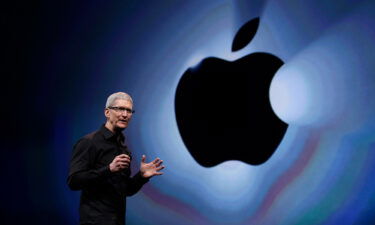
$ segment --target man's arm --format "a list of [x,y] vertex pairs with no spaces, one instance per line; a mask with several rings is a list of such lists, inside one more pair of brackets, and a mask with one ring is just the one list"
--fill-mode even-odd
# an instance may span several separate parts
[[90,185],[100,182],[103,178],[107,176],[111,173],[108,165],[98,169],[93,169],[89,166],[93,164],[93,162],[95,155],[95,147],[89,139],[83,138],[75,145],[73,149],[73,153],[70,164],[69,170],[69,174],[67,180],[68,186],[73,190],[80,190]]
[[132,177],[129,178],[128,181],[126,188],[126,194],[127,196],[131,196],[138,192],[142,187],[143,185],[149,181],[149,178],[144,178],[141,174],[141,172],[138,172],[137,174]]
[[165,168],[165,166],[161,164],[164,162],[158,158],[157,158],[149,163],[145,163],[146,157],[147,156],[143,155],[141,161],[140,171],[134,176],[133,177],[129,179],[129,183],[127,186],[126,194],[129,196],[133,195],[140,190],[140,189],[144,184],[148,182],[151,177],[161,175],[164,173],[159,171]]

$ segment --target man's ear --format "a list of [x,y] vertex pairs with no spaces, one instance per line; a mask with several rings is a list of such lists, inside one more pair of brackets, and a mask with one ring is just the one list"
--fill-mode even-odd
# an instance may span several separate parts
[[110,112],[108,108],[105,108],[104,110],[104,114],[106,118],[109,118],[110,114]]

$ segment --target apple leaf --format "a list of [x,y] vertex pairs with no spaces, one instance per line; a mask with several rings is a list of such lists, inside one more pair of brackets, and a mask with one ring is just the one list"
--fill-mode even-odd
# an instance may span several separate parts
[[256,33],[259,25],[259,17],[258,17],[251,20],[245,24],[240,28],[236,34],[232,44],[232,52],[237,51],[243,48],[252,40]]

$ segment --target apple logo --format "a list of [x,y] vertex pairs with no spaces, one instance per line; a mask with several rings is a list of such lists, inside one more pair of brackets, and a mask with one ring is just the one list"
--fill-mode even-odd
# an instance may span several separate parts
[[[211,57],[205,58],[197,66],[186,69],[177,86],[175,97],[175,109],[177,125],[183,141],[188,150],[196,161],[204,167],[211,167],[229,160],[239,160],[252,165],[258,165],[267,161],[275,151],[282,139],[287,129],[287,124],[280,120],[272,110],[269,98],[269,89],[271,81],[278,69],[283,65],[283,61],[270,53],[257,52],[245,56],[234,61],[227,61],[219,58]],[[232,46],[232,51],[237,51],[243,48],[252,40],[256,33],[259,25],[259,18],[255,18],[243,25],[236,34]]]

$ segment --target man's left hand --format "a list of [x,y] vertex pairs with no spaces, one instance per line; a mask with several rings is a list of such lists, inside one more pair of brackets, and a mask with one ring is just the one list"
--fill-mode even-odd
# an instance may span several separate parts
[[141,162],[140,171],[142,175],[144,178],[148,178],[152,177],[156,175],[161,175],[164,173],[159,171],[165,168],[165,166],[161,164],[164,162],[161,159],[157,158],[152,161],[148,163],[144,162],[146,161],[146,156],[144,155],[143,154]]

